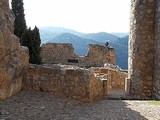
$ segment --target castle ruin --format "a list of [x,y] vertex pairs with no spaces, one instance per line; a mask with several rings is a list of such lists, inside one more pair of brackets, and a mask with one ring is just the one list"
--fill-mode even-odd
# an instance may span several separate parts
[[[57,95],[64,96],[83,101],[87,102],[91,102],[99,99],[104,96],[117,95],[121,94],[124,98],[137,99],[160,99],[160,32],[160,0],[131,0],[131,15],[130,30],[129,53],[129,67],[128,74],[112,64],[108,64],[104,67],[92,67],[88,69],[74,66],[46,64],[42,65],[33,65],[28,63],[28,49],[19,45],[19,39],[13,35],[13,23],[9,16],[10,16],[9,7],[9,3],[5,0],[1,0],[0,3],[0,70],[0,100],[5,99],[13,95],[19,91],[23,89],[28,90],[34,90],[48,92],[52,94]],[[114,57],[112,54],[113,59],[111,59],[111,63],[114,62]],[[88,63],[93,63],[95,66],[95,60]],[[105,62],[109,60],[108,57]],[[118,92],[120,94],[113,94]]]
[[104,66],[105,63],[115,64],[115,52],[113,48],[111,48],[108,46],[95,45],[91,44],[89,45],[89,49],[87,55],[83,56],[80,56],[74,53],[74,49],[72,45],[73,44],[62,43],[46,43],[48,44],[43,44],[42,47],[41,54],[42,58],[42,62],[45,63],[52,63],[57,64],[59,63],[69,65],[75,65],[81,67],[100,67]]

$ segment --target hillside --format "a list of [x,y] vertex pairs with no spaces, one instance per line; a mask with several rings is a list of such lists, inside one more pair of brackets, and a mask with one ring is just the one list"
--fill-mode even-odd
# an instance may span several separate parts
[[128,36],[122,37],[123,38],[118,37],[118,36],[103,32],[86,34],[74,31],[74,30],[67,29],[63,28],[52,27],[48,27],[46,28],[40,28],[40,32],[41,36],[42,44],[45,43],[71,43],[75,49],[75,53],[80,55],[82,56],[86,54],[87,54],[88,48],[88,44],[98,44],[103,45],[106,43],[104,42],[109,42],[109,46],[113,47],[115,49],[116,53],[116,64],[120,66],[121,68],[126,69],[128,68]]
[[115,42],[110,41],[110,43],[109,41],[110,46],[114,48],[116,52],[116,64],[120,66],[121,68],[126,69],[128,68],[128,42],[129,36],[125,36],[125,37],[117,39]]
[[42,40],[42,43],[46,43],[57,36],[58,35],[62,34],[63,33],[69,33],[80,36],[84,35],[84,34],[73,30],[59,27],[41,27],[43,28],[39,28]]
[[102,44],[98,42],[93,40],[89,39],[82,38],[76,35],[69,33],[63,33],[61,34],[60,34],[51,39],[46,42],[51,43],[71,43],[73,46],[75,50],[75,53],[83,56],[83,55],[87,54],[88,48],[88,44]]
[[129,35],[129,33],[116,33],[114,32],[110,34],[115,35],[121,38],[122,38]]
[[97,33],[94,33],[86,34],[82,36],[84,38],[96,40],[96,41],[104,43],[104,41],[114,41],[118,39],[119,37],[116,36],[105,32],[101,32]]

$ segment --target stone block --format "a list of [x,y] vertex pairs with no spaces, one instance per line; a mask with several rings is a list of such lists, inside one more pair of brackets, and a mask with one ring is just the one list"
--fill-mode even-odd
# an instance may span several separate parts
[[5,99],[13,95],[22,89],[22,81],[23,71],[25,67],[28,63],[29,59],[29,54],[28,49],[21,47],[20,48],[19,42],[19,38],[18,38],[12,34],[13,32],[13,27],[12,23],[9,18],[9,14],[10,14],[8,1],[4,0],[0,1],[0,21],[1,19],[0,27],[0,100]]

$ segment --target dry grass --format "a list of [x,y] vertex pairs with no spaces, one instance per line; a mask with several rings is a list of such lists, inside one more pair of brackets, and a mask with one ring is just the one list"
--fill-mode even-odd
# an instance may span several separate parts
[[160,105],[160,101],[150,101],[147,103],[154,105]]

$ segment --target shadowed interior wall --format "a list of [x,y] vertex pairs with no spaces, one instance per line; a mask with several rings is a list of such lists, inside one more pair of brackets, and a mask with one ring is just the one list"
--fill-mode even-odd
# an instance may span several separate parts
[[153,83],[154,87],[153,90],[154,98],[159,99],[160,99],[160,1],[158,0],[157,0],[156,15],[156,27],[155,31],[156,29],[156,34],[154,35],[156,35],[155,39],[156,37],[155,48],[155,52],[156,50],[155,55],[155,71],[154,76],[155,74],[154,79],[154,85]]

